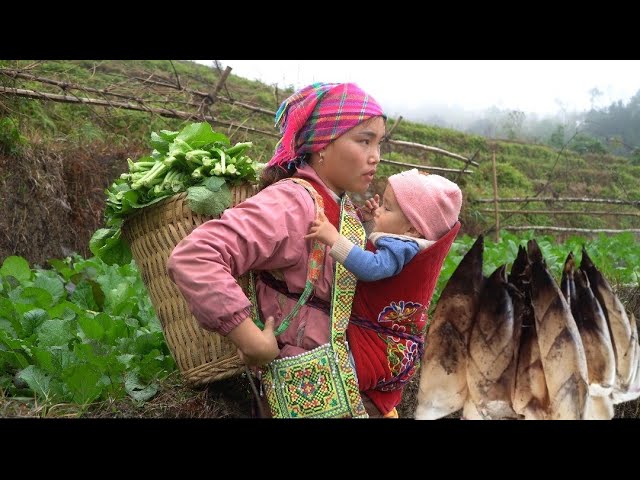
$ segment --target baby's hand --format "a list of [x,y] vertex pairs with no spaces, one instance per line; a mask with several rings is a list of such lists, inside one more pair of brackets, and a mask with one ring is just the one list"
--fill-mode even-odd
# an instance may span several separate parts
[[375,213],[379,206],[379,195],[377,194],[370,199],[366,200],[363,208],[361,209],[364,223],[371,220],[375,217]]
[[323,212],[320,212],[318,218],[313,222],[308,234],[303,238],[308,239],[316,239],[328,246],[332,247],[339,236],[337,229],[332,225]]

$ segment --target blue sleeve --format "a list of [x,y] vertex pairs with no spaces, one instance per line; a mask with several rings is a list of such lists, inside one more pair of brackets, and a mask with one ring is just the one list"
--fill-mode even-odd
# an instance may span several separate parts
[[345,268],[354,273],[359,280],[368,281],[373,281],[397,275],[408,262],[418,253],[419,249],[418,244],[412,241],[407,241],[391,237],[387,237],[379,240],[377,244],[377,251],[373,252],[367,251],[355,246],[350,251],[344,263]]

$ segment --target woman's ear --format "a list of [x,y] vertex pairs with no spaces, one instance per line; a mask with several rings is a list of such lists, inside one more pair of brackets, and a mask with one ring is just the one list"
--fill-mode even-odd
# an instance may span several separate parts
[[325,160],[326,150],[327,152],[327,148],[326,146],[317,151],[317,153],[319,157],[319,163],[322,164],[323,164]]

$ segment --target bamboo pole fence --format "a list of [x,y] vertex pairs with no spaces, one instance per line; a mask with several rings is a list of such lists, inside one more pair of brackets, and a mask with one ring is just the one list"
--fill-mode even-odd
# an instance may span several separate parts
[[[501,214],[546,215],[577,215],[584,214],[602,216],[612,215],[613,216],[633,216],[640,217],[640,213],[632,212],[621,212],[599,211],[593,211],[583,212],[575,210],[523,210],[501,209],[497,212]],[[495,209],[478,209],[479,212],[488,213],[495,213]]]
[[508,218],[513,215],[532,215],[536,214],[551,215],[567,215],[586,214],[592,216],[608,216],[606,215],[640,217],[640,213],[625,211],[587,211],[583,212],[574,210],[528,209],[500,209],[500,203],[519,203],[527,205],[533,202],[550,204],[557,203],[575,203],[621,205],[628,205],[640,208],[640,200],[633,200],[602,198],[574,197],[562,197],[558,196],[548,197],[500,198],[498,191],[498,178],[496,166],[495,145],[492,154],[493,198],[482,198],[474,199],[473,203],[479,204],[486,203],[493,203],[493,209],[480,209],[476,211],[494,214],[494,224],[487,231],[495,230],[496,243],[498,242],[500,229],[516,231],[536,230],[540,231],[586,233],[616,233],[627,232],[640,233],[640,229],[635,228],[621,229],[610,229],[588,228],[536,225],[506,225],[504,221],[501,227],[501,214],[507,214]]
[[11,94],[22,97],[66,103],[74,103],[139,111],[157,114],[161,116],[176,118],[187,120],[204,120],[214,124],[218,124],[268,136],[279,138],[277,134],[246,126],[220,120],[209,115],[205,115],[195,112],[188,112],[165,108],[149,107],[143,104],[137,104],[129,102],[117,102],[92,98],[55,94],[11,87],[6,87],[0,86],[0,94]]
[[557,202],[590,203],[612,204],[621,205],[631,205],[640,207],[640,200],[607,199],[603,198],[570,197],[529,197],[519,198],[515,197],[513,198],[483,198],[475,199],[474,202],[481,203],[491,203],[495,202],[504,203],[508,202],[513,203],[545,202]]
[[627,232],[640,233],[640,229],[592,229],[567,227],[547,226],[503,226],[502,228],[505,230],[524,231],[529,230],[536,230],[560,232],[592,233],[618,233]]

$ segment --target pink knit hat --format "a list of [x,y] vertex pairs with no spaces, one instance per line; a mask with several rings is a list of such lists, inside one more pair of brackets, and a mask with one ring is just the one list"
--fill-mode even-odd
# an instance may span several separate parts
[[455,224],[461,209],[462,195],[460,188],[453,182],[441,176],[433,174],[420,174],[416,168],[389,176],[388,180],[393,190],[400,208],[412,225],[428,240],[436,241],[449,231]]

